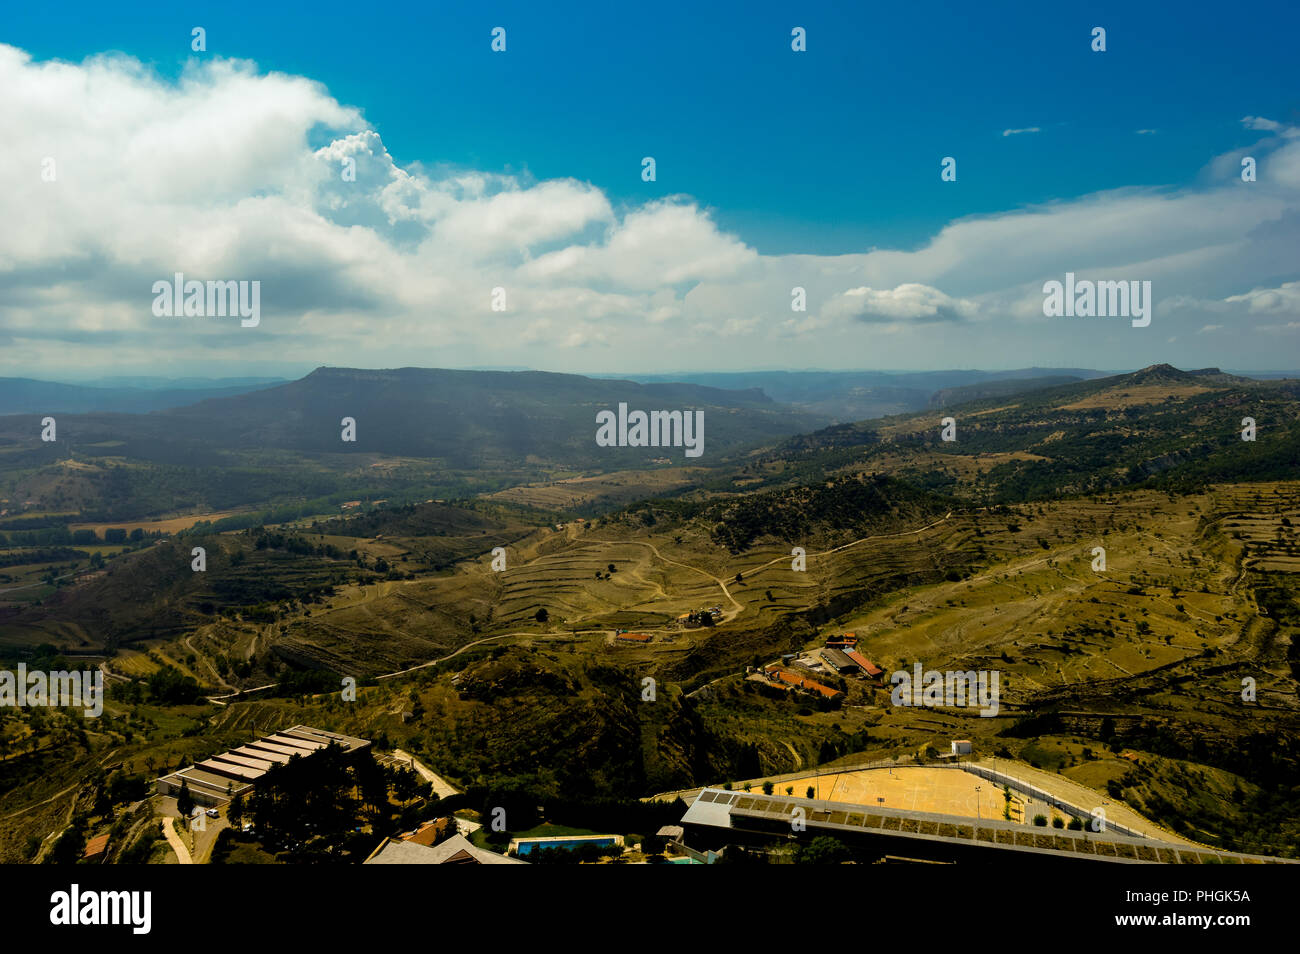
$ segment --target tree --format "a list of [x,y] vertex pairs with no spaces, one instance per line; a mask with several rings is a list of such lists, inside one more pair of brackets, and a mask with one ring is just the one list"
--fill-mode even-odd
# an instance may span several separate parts
[[1047,819],[1045,815],[1041,814],[1034,815],[1033,823],[1035,826],[1044,827],[1047,825]]
[[407,769],[400,769],[395,773],[393,789],[400,801],[405,804],[418,796],[421,786],[420,780],[414,771]]
[[815,799],[815,787],[811,785],[807,787],[806,794],[807,799]]
[[851,859],[851,854],[847,847],[837,839],[829,836],[817,836],[806,845],[802,845],[795,850],[795,864],[838,864]]
[[181,788],[177,796],[177,809],[183,818],[189,818],[193,811],[195,806],[193,798],[188,788],[187,780],[183,779]]
[[772,782],[769,780],[764,782],[762,786],[763,794],[769,796],[773,794],[774,786]]
[[60,837],[43,861],[48,864],[74,864],[81,860],[86,847],[86,840],[79,821],[74,819],[72,826]]
[[229,804],[227,811],[227,816],[232,825],[241,827],[244,815],[244,805],[242,792],[234,795]]
[[100,817],[105,817],[111,814],[112,810],[112,800],[107,786],[101,786],[97,792],[92,811],[93,814]]

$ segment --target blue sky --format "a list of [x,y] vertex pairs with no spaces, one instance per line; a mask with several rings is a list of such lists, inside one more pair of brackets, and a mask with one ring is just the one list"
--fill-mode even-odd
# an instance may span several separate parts
[[[1300,121],[1300,5],[1263,3],[1235,13],[1212,3],[915,3],[542,4],[392,3],[379,12],[353,3],[134,3],[127,6],[72,2],[57,19],[37,6],[17,5],[7,15],[3,36],[38,57],[75,59],[117,48],[174,75],[190,53],[184,41],[193,25],[205,26],[211,53],[254,59],[260,67],[318,78],[340,101],[360,106],[398,163],[418,161],[590,181],[615,199],[631,202],[685,191],[713,209],[719,224],[765,253],[845,253],[877,246],[915,246],[958,215],[991,212],[1123,186],[1179,184],[1196,176],[1208,143],[1219,149],[1250,141],[1238,122],[1243,113]],[[956,188],[937,187],[937,158],[959,157]],[[507,28],[507,57],[489,51],[489,30],[499,24]],[[809,55],[791,56],[791,26],[808,29]],[[1090,51],[1090,30],[1097,24],[1109,28],[1104,57]],[[639,160],[655,155],[659,181],[641,182]],[[1042,132],[1003,136],[1003,130],[1036,128]]]
[[[522,262],[608,231],[658,201],[684,203],[745,252],[721,254],[728,275],[751,269],[747,287],[774,277],[778,258],[864,256],[871,251],[923,254],[954,226],[1140,192],[1145,198],[1201,196],[1226,181],[1224,158],[1273,137],[1265,149],[1283,155],[1300,120],[1297,5],[1262,3],[1237,12],[1215,4],[771,4],[536,4],[225,4],[61,4],[59,17],[25,4],[9,10],[0,39],[27,56],[26,70],[55,60],[76,65],[118,50],[183,100],[187,73],[230,58],[251,61],[253,74],[304,77],[356,118],[318,123],[305,137],[314,150],[364,126],[378,135],[386,164],[430,183],[468,172],[497,178],[491,190],[573,181],[598,192],[610,210],[584,218],[572,234],[548,234],[522,253]],[[641,367],[644,342],[620,334],[608,308],[592,315],[593,326],[549,348],[562,317],[552,303],[535,312],[527,358],[499,353],[486,338],[420,356],[422,363],[525,363],[565,370],[677,370],[683,365]],[[871,357],[913,367],[947,366],[963,356],[1020,364],[1081,363],[1067,335],[1053,346],[926,351],[927,330],[893,329],[848,361],[842,342],[794,349],[804,366],[880,367]],[[844,268],[842,287],[820,289],[818,302],[864,287],[893,294],[903,285],[921,284],[942,319],[977,313],[946,301],[974,302],[988,314],[1009,305],[979,300],[995,288],[971,267]],[[1167,276],[1161,289],[1178,300],[1218,303],[1275,287],[1286,301],[1273,311],[1292,318],[1286,286],[1300,277],[1278,263],[1246,276],[1226,261],[1220,271],[1186,267],[1185,284]],[[693,298],[734,335],[788,323],[788,307],[730,297],[735,313],[720,315],[704,289]],[[1083,249],[1038,274],[1007,276],[1006,287],[1091,267],[1141,268],[1141,253],[1107,262]],[[1272,219],[1291,237],[1291,194],[1229,235],[1206,238],[1201,250],[1245,242]],[[267,322],[272,336],[292,317],[303,345],[311,303],[290,300],[294,284],[279,267],[278,323]],[[736,354],[742,366],[776,366],[795,358],[774,332],[769,344]],[[653,323],[666,320],[669,305],[644,287],[618,307]],[[1170,357],[1190,363],[1217,350],[1203,341],[1183,359],[1189,336],[1229,327],[1203,311]],[[246,364],[218,332],[194,339],[205,363]],[[581,270],[593,295],[630,294],[628,282],[594,266]],[[681,306],[711,275],[679,270],[661,284]],[[357,353],[337,335],[331,351],[323,319],[309,325],[322,336],[306,365]],[[294,192],[288,179],[238,184],[252,196]],[[943,156],[957,157],[958,182],[941,183],[938,164]],[[207,51],[193,55],[188,41],[194,25],[207,29]],[[507,53],[489,50],[493,26],[507,28]],[[807,28],[807,53],[789,49],[793,26]],[[658,181],[642,182],[640,159],[655,156]],[[1105,54],[1090,49],[1092,27],[1107,29]],[[375,234],[399,249],[404,237],[375,224]],[[1197,251],[1182,247],[1153,250],[1161,261]],[[34,135],[32,150],[51,150],[49,136]],[[355,308],[376,295],[343,293]],[[391,361],[396,349],[376,349],[372,359]],[[191,79],[216,89],[222,78]],[[915,313],[928,325],[935,309]],[[1253,354],[1240,346],[1237,366]]]

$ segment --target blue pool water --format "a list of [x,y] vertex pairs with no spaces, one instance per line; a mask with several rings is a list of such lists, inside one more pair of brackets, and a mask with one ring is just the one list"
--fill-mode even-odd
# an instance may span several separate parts
[[614,837],[604,838],[560,839],[537,841],[523,843],[518,846],[518,854],[522,856],[530,853],[535,848],[560,848],[571,850],[578,845],[585,844],[595,844],[603,846],[611,846],[615,844]]

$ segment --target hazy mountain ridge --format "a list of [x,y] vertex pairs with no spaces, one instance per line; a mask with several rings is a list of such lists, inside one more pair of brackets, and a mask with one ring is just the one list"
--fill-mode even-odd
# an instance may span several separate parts
[[[169,413],[188,420],[217,440],[238,447],[268,446],[308,452],[344,452],[355,449],[388,454],[440,458],[457,467],[535,456],[575,466],[597,466],[618,455],[627,460],[680,455],[679,448],[606,449],[595,446],[596,413],[626,403],[629,410],[705,409],[705,439],[708,452],[717,452],[824,422],[824,418],[784,407],[757,390],[729,391],[690,384],[644,384],[546,372],[463,371],[408,368],[385,370],[320,368],[301,380],[232,398],[210,399]],[[340,442],[340,422],[344,416],[358,421],[355,448]]]
[[178,407],[211,398],[229,397],[272,386],[272,380],[223,383],[219,380],[185,386],[180,382],[170,386],[154,387],[129,384],[69,384],[26,378],[0,378],[0,415],[78,413],[144,413]]
[[774,400],[808,411],[826,415],[838,422],[866,420],[922,410],[934,404],[938,395],[950,390],[1000,382],[1024,382],[1024,387],[1008,383],[1003,393],[1040,387],[1045,378],[1084,380],[1105,376],[1108,372],[1085,369],[1048,369],[1036,367],[1006,371],[956,370],[904,372],[862,371],[789,371],[711,372],[630,376],[634,380],[646,382],[688,382],[726,388],[760,388]]
[[[31,506],[96,513],[107,519],[230,507],[370,491],[386,497],[414,487],[421,496],[459,496],[547,478],[553,473],[654,466],[654,461],[687,462],[685,447],[601,447],[596,444],[596,412],[627,404],[629,410],[703,410],[703,461],[713,461],[730,452],[824,425],[829,419],[778,404],[758,390],[727,391],[690,384],[643,384],[545,372],[460,371],[419,369],[370,370],[322,368],[299,380],[144,414],[58,413],[56,441],[41,441],[43,412],[0,416],[0,497],[34,502]],[[355,420],[356,442],[342,441],[343,419]],[[324,508],[336,508],[343,495]]]

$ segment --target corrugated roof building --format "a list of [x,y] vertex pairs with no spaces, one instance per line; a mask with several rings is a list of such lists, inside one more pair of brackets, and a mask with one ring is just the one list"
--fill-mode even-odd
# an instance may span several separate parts
[[527,862],[476,847],[464,835],[456,834],[433,846],[427,846],[410,841],[386,839],[363,864],[527,864]]

